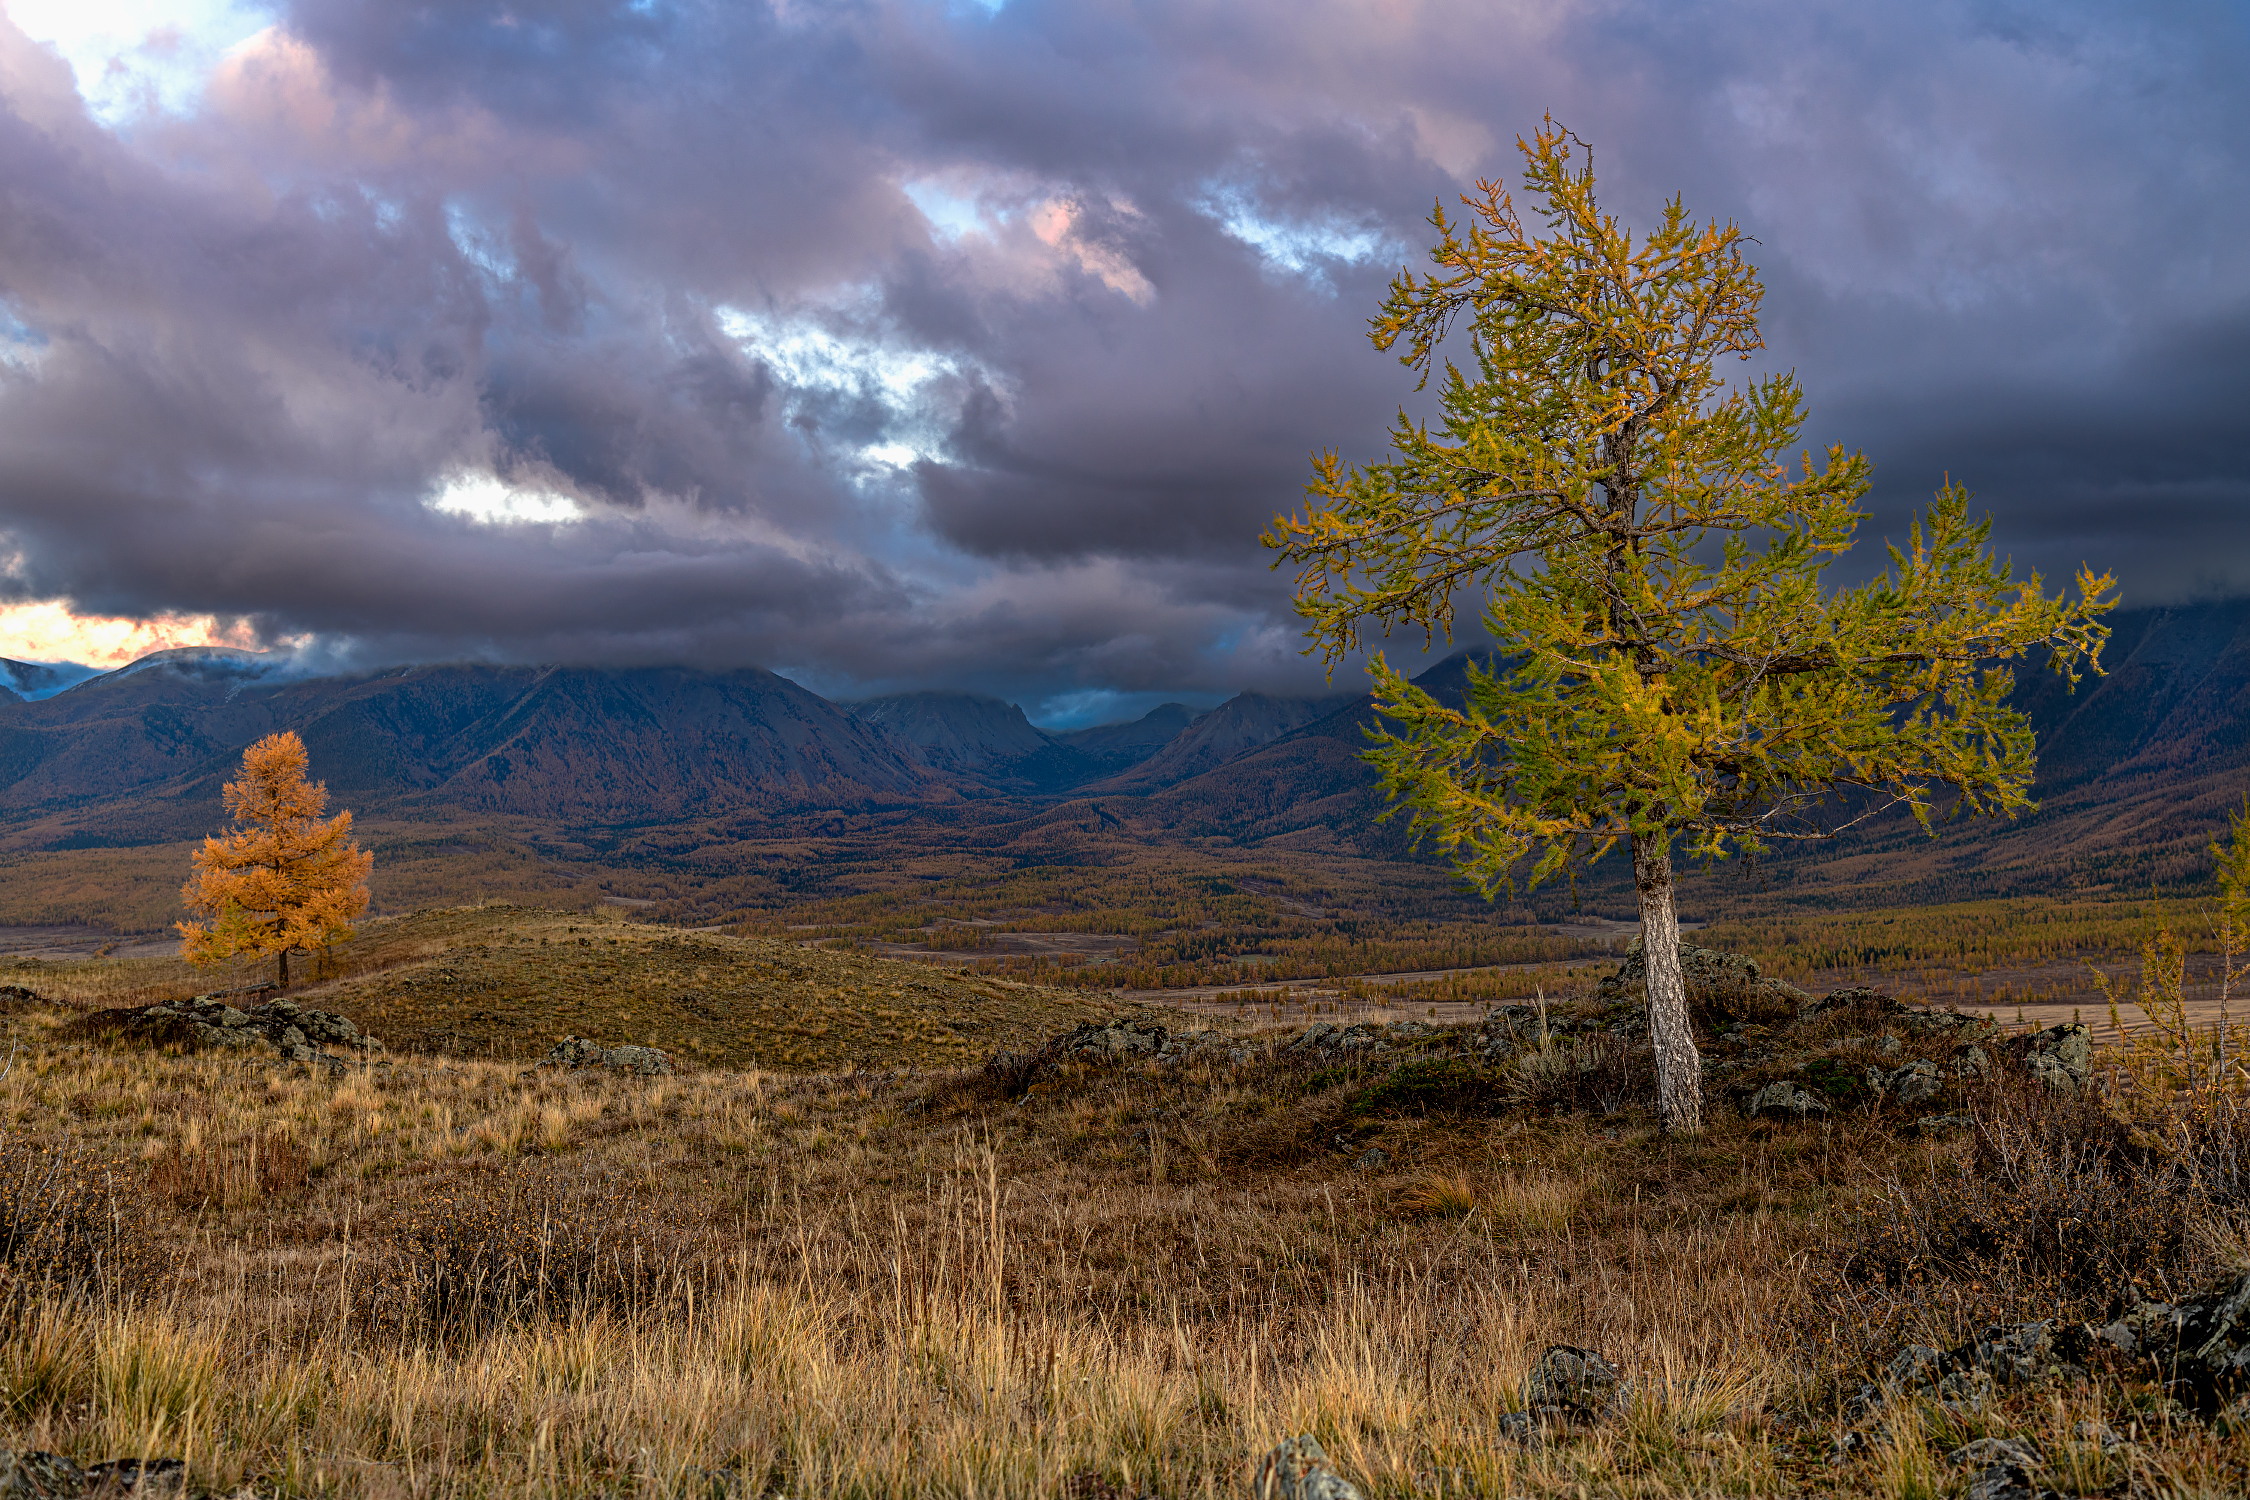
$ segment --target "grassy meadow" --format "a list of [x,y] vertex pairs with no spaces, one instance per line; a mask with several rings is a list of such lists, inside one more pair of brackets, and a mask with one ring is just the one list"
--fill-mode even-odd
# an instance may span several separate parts
[[[2229,1495],[2250,1486],[2250,1436],[2189,1416],[2131,1368],[2095,1361],[2085,1383],[2001,1391],[1973,1413],[1910,1404],[1853,1463],[1830,1464],[1846,1396],[1909,1340],[1955,1345],[1988,1321],[2100,1318],[2128,1288],[2192,1285],[2245,1258],[2236,1203],[2104,1131],[2102,1110],[2060,1109],[2007,1078],[1958,1088],[1979,1129],[1931,1140],[1873,1104],[1803,1123],[1745,1119],[1721,1102],[1704,1137],[1667,1141],[1649,1118],[1645,1052],[1593,1036],[1466,1074],[1427,1038],[1358,1063],[1288,1047],[1296,1029],[1225,1020],[1226,1041],[1184,1063],[984,1069],[981,1058],[1117,1009],[1094,996],[997,983],[858,954],[508,907],[435,910],[381,924],[294,999],[347,1014],[392,1046],[340,1075],[257,1057],[145,1051],[89,1033],[86,1009],[192,991],[198,978],[159,959],[17,966],[1,1027],[13,1059],[0,1083],[0,1447],[187,1459],[197,1491],[283,1495],[1203,1496],[1242,1493],[1253,1461],[1283,1435],[1311,1431],[1367,1495],[1946,1495],[1966,1482],[1941,1456],[1974,1435],[2029,1435],[2073,1493]],[[1614,1419],[1525,1449],[1500,1431],[1549,1343],[1595,1347],[1626,1371],[1632,1392]],[[683,1071],[651,1079],[526,1067],[562,1031],[671,1046]],[[1791,1044],[1850,1066],[1885,1053],[1841,1021]],[[2133,1105],[2144,1142],[2168,1130],[2159,1055]],[[2207,1113],[2167,1160],[2198,1162],[2230,1128]],[[2083,1435],[2098,1420],[2133,1440],[2108,1450]],[[707,1024],[701,1049],[664,1029]]]

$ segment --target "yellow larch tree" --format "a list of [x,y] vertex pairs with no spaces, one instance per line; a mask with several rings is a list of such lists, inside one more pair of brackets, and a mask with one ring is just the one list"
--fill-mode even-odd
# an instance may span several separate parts
[[197,873],[182,890],[185,903],[205,920],[179,923],[183,956],[201,966],[243,955],[277,958],[277,981],[287,985],[287,956],[292,950],[321,948],[353,936],[353,922],[364,913],[370,897],[365,884],[374,859],[351,840],[352,813],[324,816],[328,798],[326,785],[307,781],[307,748],[293,731],[264,737],[244,752],[241,778],[224,786],[225,806],[237,825],[223,836],[208,838],[194,860]]

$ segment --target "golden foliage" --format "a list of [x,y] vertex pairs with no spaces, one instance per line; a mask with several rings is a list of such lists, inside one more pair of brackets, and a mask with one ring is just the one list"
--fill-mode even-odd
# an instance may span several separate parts
[[351,839],[352,814],[347,810],[326,818],[326,785],[306,780],[307,751],[294,731],[263,738],[244,752],[242,778],[224,786],[224,801],[237,826],[225,836],[208,838],[195,857],[196,874],[183,889],[183,900],[209,922],[180,922],[183,956],[198,964],[216,963],[240,954],[278,957],[284,981],[288,951],[324,947],[353,935],[352,923],[365,911],[369,898],[365,883],[374,859]]

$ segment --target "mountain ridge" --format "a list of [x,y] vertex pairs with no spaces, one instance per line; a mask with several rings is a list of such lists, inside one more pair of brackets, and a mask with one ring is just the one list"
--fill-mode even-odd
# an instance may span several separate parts
[[[680,826],[662,847],[687,850],[819,829],[855,809],[914,824],[921,851],[947,842],[1025,863],[1104,860],[1128,845],[1392,860],[1412,857],[1405,817],[1389,818],[1362,754],[1377,716],[1366,693],[1300,699],[1246,692],[1199,716],[1171,704],[1129,723],[1054,734],[1031,725],[1017,706],[966,695],[914,695],[905,716],[836,704],[763,670],[432,665],[321,679],[294,676],[240,653],[184,651],[90,679],[38,701],[0,696],[0,853],[151,845],[200,837],[225,821],[218,794],[248,742],[280,728],[296,728],[339,805],[409,823],[482,818],[524,819],[603,846],[590,830]],[[2250,781],[2250,600],[2115,615],[2106,672],[2071,691],[2030,665],[2019,670],[2014,699],[2040,732],[2039,808],[2010,824],[1944,828],[1934,842],[1895,818],[1827,845],[1785,850],[1683,879],[1765,889],[1779,902],[1863,901],[1880,889],[1895,903],[2052,891],[2140,893],[2206,878],[2205,846]],[[1458,702],[1470,653],[1456,653],[1416,679],[1427,691]],[[1622,889],[1622,860],[1597,866],[1586,890]],[[727,868],[716,852],[689,861],[698,871]]]

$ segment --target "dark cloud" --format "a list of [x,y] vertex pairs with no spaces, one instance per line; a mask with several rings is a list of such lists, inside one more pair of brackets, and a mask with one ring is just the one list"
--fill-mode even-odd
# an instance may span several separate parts
[[[1072,704],[1319,684],[1256,533],[1300,498],[1310,450],[1372,458],[1411,381],[1363,335],[1386,278],[1421,249],[1430,202],[1513,167],[1512,139],[1551,109],[1594,143],[1610,202],[1644,223],[1670,194],[1751,229],[1768,279],[1769,365],[1797,368],[1813,398],[1807,441],[1865,447],[1879,464],[1870,541],[1895,534],[1946,473],[1976,489],[2020,567],[2113,567],[2134,603],[2250,589],[2250,104],[2235,83],[2250,46],[2232,7],[1468,4],[946,4],[430,3],[300,0],[223,65],[196,112],[107,126],[86,116],[65,66],[0,20],[0,509],[12,557],[6,591],[102,613],[215,613],[340,661],[445,657],[761,663],[839,693],[950,684]],[[500,524],[457,510],[510,493],[523,505],[576,504],[577,521]]]

